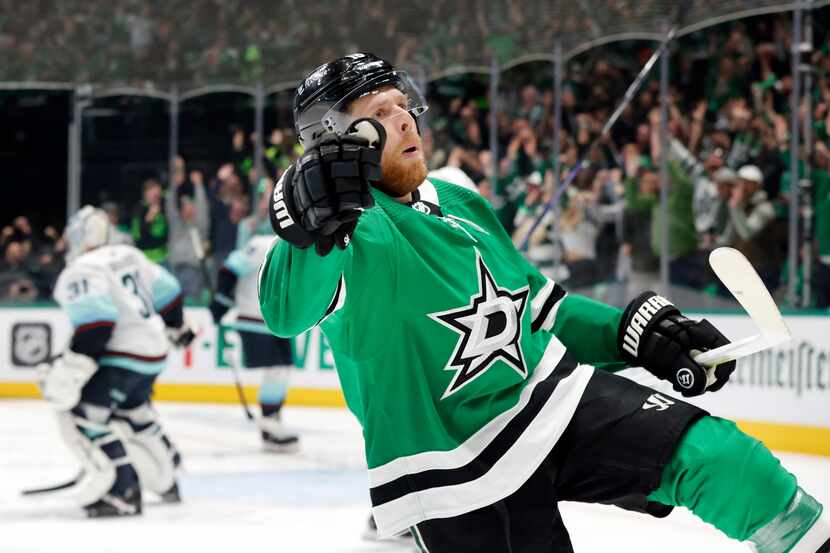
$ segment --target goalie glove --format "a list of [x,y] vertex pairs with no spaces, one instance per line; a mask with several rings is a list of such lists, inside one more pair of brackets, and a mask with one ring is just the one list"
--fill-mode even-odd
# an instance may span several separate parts
[[725,385],[735,367],[735,360],[712,368],[705,367],[692,360],[696,354],[730,343],[728,339],[707,320],[693,321],[683,316],[671,302],[649,290],[633,300],[624,311],[618,334],[618,347],[624,358],[632,365],[641,366],[659,378],[671,382],[674,389],[687,397],[700,395],[707,391],[717,391]]
[[372,119],[364,118],[355,121],[345,135],[325,134],[293,165],[287,170],[274,188],[269,214],[272,227],[279,236],[295,246],[304,249],[314,245],[319,256],[325,256],[336,246],[342,250],[348,245],[360,215],[375,204],[370,191],[371,183],[381,180],[381,158],[386,139],[385,131],[380,123]]
[[40,387],[43,397],[52,404],[59,412],[71,409],[79,403],[82,389],[97,370],[97,362],[89,356],[77,353],[67,349],[61,356],[56,358],[50,363],[43,363],[37,366]]

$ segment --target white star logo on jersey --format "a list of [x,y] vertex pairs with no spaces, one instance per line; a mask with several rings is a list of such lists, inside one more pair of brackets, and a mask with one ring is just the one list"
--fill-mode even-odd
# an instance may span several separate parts
[[479,284],[479,292],[472,296],[469,304],[455,309],[429,314],[430,318],[459,334],[459,340],[449,361],[444,369],[457,371],[441,399],[450,396],[483,374],[498,360],[502,360],[524,379],[528,374],[520,343],[522,331],[522,321],[529,293],[529,285],[513,291],[499,287],[476,248],[476,260]]

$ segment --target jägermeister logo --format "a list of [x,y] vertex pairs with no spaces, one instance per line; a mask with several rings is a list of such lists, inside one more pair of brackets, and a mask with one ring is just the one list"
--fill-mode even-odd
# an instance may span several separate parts
[[529,293],[529,286],[511,290],[499,287],[477,249],[476,260],[479,288],[478,293],[471,297],[470,303],[454,309],[428,314],[431,318],[459,335],[457,344],[444,370],[456,371],[441,399],[448,397],[488,371],[498,360],[502,360],[523,378],[527,377],[527,370],[520,342],[522,327],[521,323]]

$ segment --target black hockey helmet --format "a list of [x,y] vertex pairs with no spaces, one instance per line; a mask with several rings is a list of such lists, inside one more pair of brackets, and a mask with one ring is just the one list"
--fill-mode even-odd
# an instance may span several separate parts
[[405,94],[408,100],[408,111],[415,117],[427,110],[427,104],[422,94],[405,72],[396,70],[389,62],[370,53],[355,53],[322,65],[309,74],[297,87],[294,99],[293,110],[295,127],[300,144],[307,146],[325,132],[344,133],[353,119],[348,114],[348,107],[351,102],[386,85],[393,86]]

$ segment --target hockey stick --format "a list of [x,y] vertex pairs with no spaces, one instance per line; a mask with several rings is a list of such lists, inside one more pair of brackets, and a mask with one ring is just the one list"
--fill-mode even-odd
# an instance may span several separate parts
[[[194,252],[199,262],[203,277],[212,297],[216,292],[212,284],[209,271],[205,257],[205,252],[197,228],[191,227],[189,232]],[[228,363],[231,367],[235,386],[243,410],[247,419],[253,421],[255,420],[245,397],[241,381],[241,377],[235,363]]]
[[[746,257],[737,250],[729,247],[722,247],[710,252],[709,261],[714,272],[747,313],[758,328],[760,333],[699,354],[693,358],[699,363],[713,367],[721,363],[732,361],[787,342],[791,340],[791,333],[766,287]],[[707,387],[714,382],[714,371],[710,371]]]
[[22,496],[32,496],[48,494],[69,489],[77,485],[82,479],[85,474],[83,470],[72,479],[64,483],[38,488],[26,489],[20,492]]
[[[233,375],[235,387],[236,388],[238,397],[246,417],[250,421],[256,421],[256,418],[251,411],[247,401],[245,397],[240,374],[236,363],[225,361],[230,367]],[[233,325],[227,325],[219,324],[220,331],[224,328],[231,330],[240,331]]]
[[[625,93],[623,98],[605,124],[600,132],[589,145],[583,155],[559,185],[555,193],[545,205],[542,212],[536,218],[521,243],[520,250],[526,251],[531,237],[551,209],[557,205],[563,193],[571,184],[581,169],[588,166],[587,158],[609,132],[641,87],[643,83],[660,57],[665,53],[677,34],[679,25],[683,20],[692,2],[688,0],[682,0],[678,4],[673,23],[659,47],[652,55]],[[554,154],[559,155],[559,151]]]

